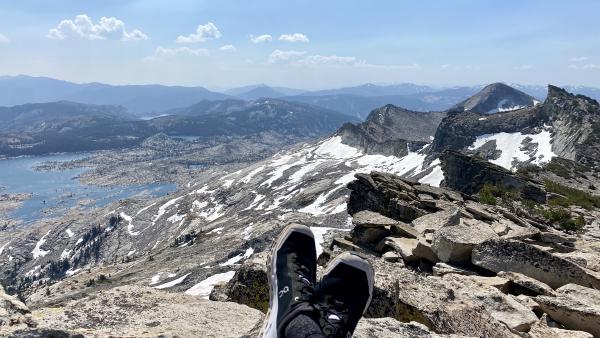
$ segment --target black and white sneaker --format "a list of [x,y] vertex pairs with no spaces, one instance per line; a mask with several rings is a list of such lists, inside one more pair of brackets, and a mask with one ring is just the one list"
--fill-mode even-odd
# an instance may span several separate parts
[[370,263],[355,253],[345,252],[336,257],[329,263],[317,288],[315,306],[320,314],[319,324],[325,336],[329,338],[338,337],[351,337],[360,319],[367,309],[372,299],[374,279],[374,272]]
[[318,314],[312,304],[316,275],[317,260],[314,236],[309,227],[298,224],[291,224],[286,227],[275,241],[271,251],[269,270],[270,298],[270,307],[265,319],[262,330],[262,337],[267,338],[283,337],[283,333],[287,324],[301,312],[317,319]]

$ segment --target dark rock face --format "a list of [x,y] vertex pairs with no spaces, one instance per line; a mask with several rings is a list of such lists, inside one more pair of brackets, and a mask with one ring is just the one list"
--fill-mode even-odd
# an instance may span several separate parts
[[346,124],[336,132],[342,137],[343,143],[360,149],[369,154],[375,154],[392,155],[400,157],[406,155],[409,148],[413,151],[423,147],[426,143],[430,141],[445,113],[429,112],[415,112],[391,105],[387,105],[371,112],[365,122],[358,124]]
[[503,83],[494,83],[483,88],[480,92],[466,100],[456,105],[452,110],[472,111],[477,113],[486,114],[492,114],[504,110],[534,106],[536,101],[534,98]]
[[[224,291],[228,300],[254,308],[266,313],[269,307],[269,290],[267,266],[267,252],[263,252],[246,261],[236,272],[234,276],[228,283]],[[213,298],[213,294],[211,294],[211,299]]]
[[477,194],[486,182],[487,183],[520,191],[521,195],[525,198],[533,200],[539,203],[545,203],[546,199],[546,193],[541,185],[484,160],[469,156],[463,154],[455,151],[445,151],[441,157],[442,168],[444,173],[444,184],[449,188],[460,191],[467,194]]
[[489,115],[485,115],[470,111],[449,113],[447,117],[442,120],[436,132],[431,151],[435,153],[440,153],[447,149],[458,150],[465,149],[474,143],[478,135],[491,134],[503,132],[511,133],[514,132],[533,131],[533,128],[544,124],[545,118],[541,107],[539,106]]
[[376,172],[369,174],[356,174],[356,180],[350,183],[348,187],[351,191],[348,203],[348,213],[352,215],[363,210],[369,210],[377,212],[387,217],[404,222],[410,222],[415,219],[428,213],[423,209],[424,205],[416,201],[416,195],[413,201],[409,196],[414,194],[414,188],[410,185],[414,183],[402,179],[398,176]]

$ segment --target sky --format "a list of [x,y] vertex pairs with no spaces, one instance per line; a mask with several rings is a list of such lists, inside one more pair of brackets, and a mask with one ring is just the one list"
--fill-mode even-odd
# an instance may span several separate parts
[[0,0],[0,75],[19,75],[45,76],[77,82],[99,82],[115,84],[140,84],[155,83],[171,85],[202,86],[215,90],[259,83],[307,89],[320,89],[371,83],[396,83],[409,82],[432,85],[471,85],[498,82],[533,84],[583,85],[600,87],[600,1],[594,0],[413,0],[366,1],[348,0],[168,0],[51,0]]

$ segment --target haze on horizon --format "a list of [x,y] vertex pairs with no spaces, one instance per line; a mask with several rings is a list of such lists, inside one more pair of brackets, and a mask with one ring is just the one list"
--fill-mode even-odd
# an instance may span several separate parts
[[157,84],[199,86],[220,89],[259,83],[300,88],[309,90],[372,83],[392,83],[409,82],[432,85],[469,85],[499,82],[529,84],[562,84],[600,86],[600,23],[597,19],[600,3],[592,0],[572,2],[535,0],[525,2],[513,0],[408,1],[353,2],[337,0],[324,2],[259,0],[250,2],[234,1],[175,1],[141,0],[90,2],[25,0],[17,2],[4,1],[0,7],[0,75],[19,75],[45,76],[76,82],[101,82],[113,84]]

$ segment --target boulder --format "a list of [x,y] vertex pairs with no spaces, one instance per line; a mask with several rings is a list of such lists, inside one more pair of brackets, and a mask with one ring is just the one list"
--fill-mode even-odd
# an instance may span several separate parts
[[350,240],[355,244],[366,249],[374,251],[379,251],[380,247],[380,243],[387,237],[391,236],[392,234],[391,228],[389,226],[383,227],[362,227],[356,226],[351,230],[350,235]]
[[[469,296],[469,287],[473,287],[474,283],[463,283],[444,280],[438,277],[426,276],[384,261],[369,259],[375,270],[375,283],[373,300],[365,316],[369,318],[374,317],[391,317],[402,322],[408,322],[415,321],[424,325],[430,330],[439,334],[455,334],[463,336],[480,337],[514,337],[513,333],[488,310],[491,306],[485,307],[480,299]],[[505,296],[495,289],[490,295],[500,304],[505,301]],[[513,311],[513,307],[507,307],[507,311]]]
[[439,259],[444,262],[464,263],[471,261],[471,252],[474,246],[483,242],[489,239],[498,237],[494,231],[486,224],[481,222],[471,222],[468,226],[465,222],[455,226],[450,226],[442,228],[435,232],[433,239],[432,248]]
[[445,337],[451,337],[448,335],[440,335],[432,332],[424,325],[414,321],[407,323],[399,322],[397,319],[389,318],[364,318],[360,320],[353,335],[354,338],[385,338],[408,337],[414,337],[431,338],[436,337],[440,338]]
[[387,262],[396,263],[401,261],[402,259],[402,258],[397,252],[393,251],[388,251],[382,255],[383,260]]
[[472,201],[466,201],[465,206],[466,211],[470,213],[475,216],[475,218],[489,221],[493,221],[497,220],[497,217],[489,212],[486,207],[482,204]]
[[352,222],[354,226],[365,227],[381,227],[390,226],[394,225],[398,223],[398,221],[392,219],[384,216],[378,213],[368,210],[363,210],[352,215]]
[[565,234],[560,234],[556,232],[540,232],[536,238],[535,239],[541,242],[550,243],[555,243],[559,244],[564,243],[572,243],[576,242],[576,237],[564,235]]
[[438,261],[437,257],[432,250],[430,245],[423,239],[389,237],[384,240],[385,245],[394,249],[403,258],[405,262],[415,262],[423,259],[433,263]]
[[432,269],[433,271],[433,275],[436,276],[441,277],[447,274],[472,275],[477,275],[475,272],[464,268],[445,263],[441,262],[439,262],[434,265]]
[[269,291],[267,265],[268,252],[262,252],[252,256],[243,262],[243,263],[228,283],[225,292],[229,300],[241,304],[243,304],[266,313],[269,307]]
[[412,226],[421,234],[432,233],[439,229],[443,227],[450,226],[458,225],[460,222],[460,208],[456,207],[451,208],[453,209],[440,211],[422,216],[412,221]]
[[537,280],[516,272],[508,272],[502,271],[497,274],[497,276],[511,281],[512,285],[511,286],[512,289],[516,289],[517,293],[525,293],[531,295],[547,295],[549,296],[554,295],[554,290],[546,284]]
[[494,318],[503,323],[514,330],[525,332],[538,320],[537,316],[527,307],[509,296],[504,294],[500,289],[505,288],[508,281],[501,278],[494,277],[466,276],[451,274],[447,274],[442,278],[449,282],[451,286],[455,291],[457,298],[467,299],[476,304],[482,305]]
[[420,233],[415,229],[411,226],[407,224],[401,222],[397,222],[397,224],[392,225],[391,228],[393,234],[396,235],[403,237],[410,238],[416,238],[420,236]]
[[361,252],[363,251],[360,247],[349,241],[344,238],[333,238],[330,246],[330,250],[337,246],[339,248],[346,251],[350,251]]
[[598,289],[600,286],[600,280],[588,270],[578,265],[531,245],[522,242],[499,239],[491,239],[475,246],[472,252],[472,264],[494,272],[506,271],[517,272],[540,281],[547,284],[553,288],[557,288],[566,284],[573,283]]
[[528,333],[531,338],[593,338],[592,334],[582,331],[578,331],[566,330],[551,326],[551,324],[548,318],[547,314],[543,314],[539,321],[533,325]]
[[565,326],[568,329],[585,331],[597,337],[600,336],[600,290],[587,288],[576,284],[568,284],[556,289],[557,297],[543,296],[539,296],[534,299],[540,306],[542,310],[550,316],[554,320]]

